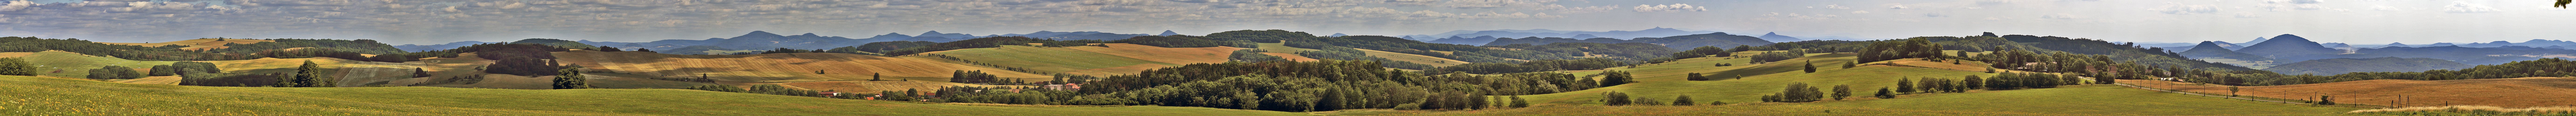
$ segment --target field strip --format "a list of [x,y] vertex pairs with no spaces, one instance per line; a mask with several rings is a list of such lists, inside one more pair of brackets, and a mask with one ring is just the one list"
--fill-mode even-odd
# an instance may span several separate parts
[[[2160,89],[2148,88],[2137,86],[2127,84],[2117,83],[2113,83],[2113,84],[2125,86],[2135,88],[2146,89],[2160,91],[2185,94],[2207,96],[2216,97],[2220,97],[2238,99],[2271,102],[2287,103],[2298,104],[2304,104],[2306,103],[2289,102],[2279,101],[2265,100],[2235,97],[2219,96],[2202,94],[2182,92],[2172,91]],[[2084,79],[2091,80],[2093,77],[2078,77]]]

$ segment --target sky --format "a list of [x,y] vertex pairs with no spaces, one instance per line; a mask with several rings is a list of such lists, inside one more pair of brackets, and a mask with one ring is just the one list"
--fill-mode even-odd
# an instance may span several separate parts
[[1193,35],[1226,31],[1280,29],[1318,34],[1383,35],[1435,34],[1455,30],[1537,29],[1600,31],[1637,30],[1659,27],[1750,34],[1772,32],[1792,36],[1839,36],[1863,38],[1899,38],[1925,36],[1964,36],[1986,32],[2143,42],[2243,41],[2292,33],[2315,41],[2359,44],[2514,41],[2576,38],[2576,10],[2549,7],[2550,0],[10,0],[0,6],[0,36],[72,38],[105,42],[160,42],[199,38],[373,39],[392,44],[434,44],[461,41],[506,41],[530,38],[632,42],[733,37],[752,31],[861,38],[888,33],[915,35],[928,31],[988,35],[1045,31],[1093,31],[1150,35],[1167,30]]

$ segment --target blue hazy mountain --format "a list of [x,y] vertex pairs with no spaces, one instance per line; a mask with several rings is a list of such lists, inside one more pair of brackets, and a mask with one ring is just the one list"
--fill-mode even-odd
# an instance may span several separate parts
[[401,50],[408,52],[419,52],[426,51],[441,50],[452,49],[460,47],[469,46],[473,44],[500,43],[501,42],[491,42],[469,41],[462,41],[460,42],[454,42],[442,44],[428,45],[419,45],[413,44],[395,45],[394,47]]
[[1787,36],[1779,35],[1775,32],[1771,32],[1757,37],[1764,40],[1774,42],[1784,42],[1805,41],[1799,38]]
[[2319,43],[2295,35],[2287,34],[2283,34],[2258,43],[2234,51],[2238,52],[2261,55],[2272,58],[2296,61],[2314,59],[2326,59],[2321,56],[2343,53],[2343,50],[2328,48]]
[[1437,34],[1419,35],[1400,35],[1403,36],[1426,37],[1424,38],[1407,38],[1424,41],[1434,41],[1440,39],[1449,39],[1447,38],[1427,38],[1428,37],[1445,37],[1454,36],[1465,37],[1486,36],[1515,38],[1530,37],[1539,37],[1544,38],[1548,37],[1567,38],[1617,38],[1622,39],[1652,37],[1662,37],[1697,34],[1714,33],[1718,31],[1689,31],[1670,28],[1662,28],[1658,27],[1648,29],[1633,31],[1572,31],[1541,29],[1519,30],[1487,30],[1483,31],[1465,30],[1456,30]]

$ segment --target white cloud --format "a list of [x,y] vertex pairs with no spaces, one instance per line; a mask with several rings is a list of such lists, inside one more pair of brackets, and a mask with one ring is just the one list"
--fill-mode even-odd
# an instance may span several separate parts
[[1911,8],[1903,5],[1902,5],[1893,5],[1888,8],[1890,9],[1908,9]]
[[2239,18],[2259,18],[2262,16],[2253,13],[2239,12],[2238,13],[2234,13],[2234,17]]
[[2148,10],[2162,13],[2171,14],[2200,14],[2215,13],[2221,10],[2215,5],[2186,5],[2178,3],[2170,3],[2170,2],[2165,5],[2160,7]]
[[1640,5],[1634,8],[1635,11],[1640,12],[1668,12],[1691,11],[1706,11],[1706,8],[1701,6],[1693,6],[1686,4],[1671,4],[1667,5]]
[[1832,9],[1852,9],[1849,7],[1845,6],[1841,6],[1837,4],[1833,5],[1826,5],[1825,8]]
[[2070,14],[2066,14],[2062,13],[2058,14],[2043,15],[2039,18],[2048,19],[2073,19],[2078,18]]
[[1922,15],[1928,17],[1946,17],[1949,16],[1941,13],[1926,13]]
[[2380,5],[2375,5],[2371,8],[2374,10],[2385,11],[2403,11],[2404,9],[2399,8],[2395,7]]
[[2464,1],[2454,1],[2453,4],[2447,5],[2445,7],[2445,11],[2451,13],[2473,13],[2496,12],[2500,12],[2501,10],[2491,7],[2483,5],[2477,4],[2468,3]]
[[1865,11],[1853,11],[1850,13],[1855,14],[1866,14],[1871,12]]

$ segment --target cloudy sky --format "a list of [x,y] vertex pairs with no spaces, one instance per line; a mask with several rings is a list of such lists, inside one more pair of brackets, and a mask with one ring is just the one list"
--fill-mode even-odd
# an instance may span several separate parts
[[1660,27],[1745,33],[1777,32],[1793,36],[1843,36],[1869,38],[1897,38],[1921,36],[1957,36],[1988,32],[2150,42],[2243,41],[2282,34],[2295,34],[2322,42],[2339,42],[2359,44],[2512,41],[2576,38],[2576,12],[2548,7],[2549,0],[1968,0],[1370,0],[12,0],[0,5],[0,36],[35,36],[49,38],[79,38],[112,42],[153,42],[210,37],[372,39],[398,44],[429,44],[459,41],[501,41],[531,38],[580,39],[599,41],[640,41],[729,37],[756,30],[785,34],[815,33],[827,36],[863,37],[888,33],[918,34],[927,31],[983,35],[1045,31],[1099,31],[1117,33],[1157,33],[1167,29],[1193,35],[1230,30],[1279,29],[1327,34],[1378,35],[1434,34],[1454,30],[1539,29],[1605,31]]

